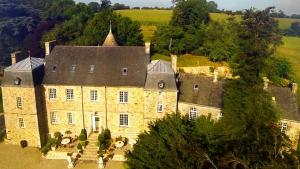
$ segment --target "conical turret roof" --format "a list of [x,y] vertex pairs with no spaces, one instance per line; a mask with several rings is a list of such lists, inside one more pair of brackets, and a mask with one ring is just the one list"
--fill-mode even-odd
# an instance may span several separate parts
[[111,23],[110,24],[110,30],[102,46],[118,46],[117,42],[116,41],[112,32]]

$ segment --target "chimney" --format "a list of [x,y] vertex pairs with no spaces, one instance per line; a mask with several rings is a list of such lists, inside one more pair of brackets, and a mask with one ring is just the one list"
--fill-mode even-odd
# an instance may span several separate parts
[[50,55],[51,51],[55,46],[56,45],[56,41],[55,40],[53,41],[45,42],[45,56],[46,56]]
[[177,55],[171,55],[171,61],[172,67],[175,73],[177,73]]
[[213,75],[214,75],[213,80],[214,83],[217,83],[218,81],[218,72],[215,68]]
[[263,89],[266,90],[268,89],[269,83],[269,79],[267,77],[263,77],[264,86]]
[[11,64],[14,64],[18,62],[20,58],[21,54],[21,51],[18,51],[11,53]]
[[150,54],[151,42],[146,42],[145,45],[145,52],[146,54]]
[[292,83],[291,86],[291,90],[293,94],[296,94],[297,93],[297,89],[298,87],[297,83]]

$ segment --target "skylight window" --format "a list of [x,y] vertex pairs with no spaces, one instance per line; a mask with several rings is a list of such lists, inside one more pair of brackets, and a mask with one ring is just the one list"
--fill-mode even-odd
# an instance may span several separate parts
[[95,66],[96,65],[90,65],[90,71],[88,72],[93,73],[94,72]]
[[126,68],[122,68],[122,75],[127,75],[128,73],[128,69]]
[[14,82],[15,85],[20,85],[21,83],[21,79],[18,77],[17,77]]

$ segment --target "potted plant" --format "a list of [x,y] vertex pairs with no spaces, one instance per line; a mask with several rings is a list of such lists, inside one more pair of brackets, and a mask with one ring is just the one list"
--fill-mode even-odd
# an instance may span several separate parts
[[50,139],[51,149],[53,151],[57,150],[56,149],[57,144],[57,140],[55,138],[52,138]]
[[83,147],[79,142],[77,146],[78,153],[82,153]]

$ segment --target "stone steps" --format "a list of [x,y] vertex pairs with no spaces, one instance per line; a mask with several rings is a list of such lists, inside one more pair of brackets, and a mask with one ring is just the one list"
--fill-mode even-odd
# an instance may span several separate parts
[[83,151],[83,153],[79,159],[79,160],[86,161],[98,161],[97,153],[98,149],[96,144],[97,142],[98,137],[98,133],[94,133],[90,135],[88,139],[89,144],[86,147]]

